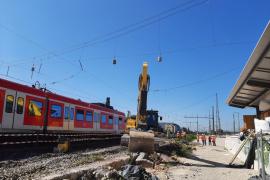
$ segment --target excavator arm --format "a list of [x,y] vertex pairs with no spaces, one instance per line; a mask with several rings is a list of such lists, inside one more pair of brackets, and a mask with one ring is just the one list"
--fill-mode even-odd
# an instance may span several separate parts
[[150,77],[148,73],[148,64],[144,62],[142,71],[139,77],[138,88],[139,88],[138,99],[137,113],[136,120],[136,129],[141,128],[145,129],[147,125],[146,126],[147,116],[147,97],[149,89],[150,83]]

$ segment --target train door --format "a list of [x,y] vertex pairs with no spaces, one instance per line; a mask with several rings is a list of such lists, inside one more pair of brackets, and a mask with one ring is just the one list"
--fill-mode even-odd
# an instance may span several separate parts
[[2,128],[8,129],[12,129],[12,128],[14,121],[15,106],[16,92],[17,91],[7,89],[6,91],[4,104],[3,119],[2,124]]
[[15,90],[6,90],[6,94],[4,103],[3,118],[2,128],[5,128],[10,129],[14,128],[19,129],[17,128],[22,128],[23,124],[24,110],[25,100],[25,96],[23,93],[14,91]]
[[117,134],[118,132],[118,116],[115,116],[114,119],[114,130]]
[[71,104],[65,104],[64,111],[64,130],[74,130],[74,109],[75,109],[73,105]]
[[100,113],[98,112],[94,112],[94,126],[93,124],[94,131],[99,131],[100,127]]
[[73,130],[72,131],[74,130],[74,126],[75,112],[75,106],[71,104],[70,105],[70,113],[69,126],[69,130]]
[[22,93],[17,91],[16,96],[14,103],[14,116],[13,120],[14,119],[13,123],[12,128],[17,129],[23,128],[24,114],[25,98],[25,94]]
[[69,126],[70,116],[70,105],[65,103],[64,106],[64,116],[63,129],[65,130],[69,130]]

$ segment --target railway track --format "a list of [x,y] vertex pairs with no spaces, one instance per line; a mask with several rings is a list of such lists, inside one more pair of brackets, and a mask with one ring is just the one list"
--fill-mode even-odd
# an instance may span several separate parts
[[49,153],[54,151],[58,144],[68,140],[70,144],[70,151],[73,151],[86,148],[90,149],[106,147],[112,146],[120,144],[121,135],[117,134],[93,134],[87,133],[83,134],[75,133],[0,133],[0,160],[13,159],[22,158],[44,153]]

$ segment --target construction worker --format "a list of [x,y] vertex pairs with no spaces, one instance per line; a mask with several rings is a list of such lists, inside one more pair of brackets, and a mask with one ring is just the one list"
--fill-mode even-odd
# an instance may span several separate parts
[[212,134],[211,139],[213,146],[216,146],[216,137],[217,136],[213,135]]
[[211,135],[209,135],[208,138],[208,143],[210,147],[211,144]]
[[248,133],[247,129],[243,127],[241,129],[240,127],[240,132],[239,137],[242,142],[246,137],[246,136]]
[[206,138],[205,134],[202,134],[202,140],[203,146],[206,145]]

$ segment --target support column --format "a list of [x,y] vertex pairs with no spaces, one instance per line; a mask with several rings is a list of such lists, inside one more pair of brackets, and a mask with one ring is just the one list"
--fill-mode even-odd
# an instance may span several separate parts
[[257,119],[261,119],[261,111],[259,110],[259,106],[256,106],[256,117]]

